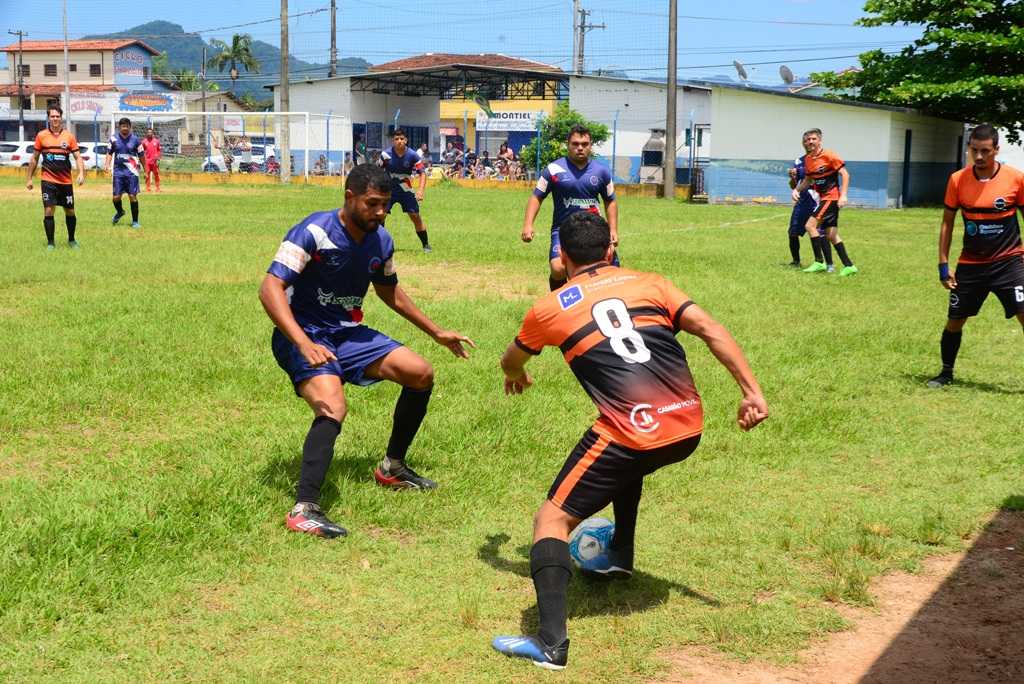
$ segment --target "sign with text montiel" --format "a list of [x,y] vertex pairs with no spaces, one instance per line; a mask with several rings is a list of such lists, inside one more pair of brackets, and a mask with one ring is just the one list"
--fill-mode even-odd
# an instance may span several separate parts
[[532,131],[536,129],[538,111],[493,111],[493,117],[489,117],[482,111],[477,111],[476,116],[476,131]]

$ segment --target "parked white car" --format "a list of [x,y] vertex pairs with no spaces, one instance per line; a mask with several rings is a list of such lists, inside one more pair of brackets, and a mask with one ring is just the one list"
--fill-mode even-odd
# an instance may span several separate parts
[[34,141],[4,141],[0,143],[0,167],[27,167],[32,157]]
[[104,160],[109,148],[109,144],[105,142],[98,143],[94,142],[85,142],[79,141],[80,154],[86,169],[90,169],[103,168]]
[[[251,146],[251,159],[248,163],[249,167],[248,172],[255,173],[263,173],[266,168],[266,159],[272,156],[276,156],[276,151],[274,145],[263,145],[257,144]],[[203,172],[224,173],[227,169],[223,155],[219,153],[203,158],[202,167]],[[232,172],[237,173],[242,171],[243,153],[240,148],[233,148]]]

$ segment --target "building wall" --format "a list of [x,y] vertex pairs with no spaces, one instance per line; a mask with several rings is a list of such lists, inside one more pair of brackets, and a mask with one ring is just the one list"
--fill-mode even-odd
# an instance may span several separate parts
[[[476,118],[481,109],[475,102],[464,100],[441,100],[439,112],[440,126],[456,128],[466,139],[470,147],[477,148],[477,140]],[[544,116],[550,115],[558,103],[558,100],[526,99],[518,100],[493,100],[489,102],[493,112],[527,111],[536,113],[540,112]],[[431,151],[439,151],[440,144],[436,147],[431,144]]]
[[[69,52],[69,65],[76,65],[76,70],[70,72],[69,82],[73,85],[113,85],[114,81],[113,51],[73,50]],[[45,52],[23,52],[23,63],[30,68],[30,75],[24,79],[26,84],[64,84],[64,60],[62,51],[49,51]],[[8,73],[3,82],[10,83],[17,83],[18,52],[6,52],[9,66]],[[101,64],[101,73],[100,77],[90,77],[90,64]],[[46,76],[44,67],[48,64],[56,65],[57,69],[56,76]],[[151,62],[147,62],[147,66],[151,66]],[[147,59],[150,54],[146,52]]]
[[[900,112],[892,112],[891,123],[890,159],[888,185],[890,206],[938,203],[942,201],[948,176],[956,170],[960,135],[964,135],[961,123]],[[909,161],[909,185],[905,198],[903,184],[906,131],[911,130],[911,153]]]

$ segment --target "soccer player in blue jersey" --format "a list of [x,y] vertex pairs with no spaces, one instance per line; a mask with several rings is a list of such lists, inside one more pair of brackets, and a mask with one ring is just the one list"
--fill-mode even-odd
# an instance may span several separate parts
[[434,382],[434,372],[430,363],[397,341],[363,324],[362,303],[370,285],[386,305],[459,357],[469,358],[465,345],[475,346],[467,336],[440,328],[418,308],[399,285],[393,261],[394,242],[383,226],[392,180],[383,169],[372,165],[356,166],[346,181],[344,206],[340,209],[310,214],[287,232],[260,287],[260,300],[273,323],[272,350],[279,365],[289,375],[296,393],[307,402],[315,415],[305,441],[295,506],[285,517],[289,529],[329,538],[348,534],[344,528],[328,519],[319,506],[319,496],[348,407],[342,384],[366,386],[385,379],[403,386],[394,411],[392,430],[384,458],[373,474],[379,485],[391,488],[434,489],[438,484],[417,474],[406,463],[406,454],[424,418]]
[[132,218],[131,228],[139,228],[139,206],[137,196],[139,192],[139,174],[145,167],[145,155],[142,141],[133,133],[130,119],[124,117],[119,120],[117,133],[112,135],[109,142],[109,149],[105,159],[105,170],[112,172],[113,192],[113,204],[116,212],[112,219],[112,224],[116,225],[124,215],[122,197],[123,193],[128,193]]
[[[800,239],[806,232],[806,224],[817,205],[818,199],[813,189],[809,188],[800,193],[799,199],[795,202],[792,210],[789,227],[789,245],[792,259],[790,266],[797,268],[802,266],[800,259]],[[789,187],[794,190],[806,176],[803,157],[796,158],[792,167],[788,170],[789,176]]]
[[[574,125],[570,131],[567,140],[568,154],[548,165],[542,173],[528,202],[521,237],[524,242],[531,242],[535,233],[534,222],[544,199],[550,194],[554,193],[554,202],[549,260],[550,268],[549,285],[552,292],[565,284],[567,277],[560,256],[559,228],[566,218],[577,211],[587,211],[600,214],[598,199],[603,200],[606,217],[611,229],[612,245],[618,245],[617,220],[617,204],[610,169],[591,160],[592,148],[590,130],[581,125]],[[613,257],[612,265],[619,266],[617,252]]]
[[[429,253],[433,250],[429,244],[427,231],[420,215],[419,202],[423,200],[426,183],[423,160],[416,151],[407,147],[408,137],[400,127],[393,132],[393,146],[381,153],[381,165],[391,176],[391,196],[386,208],[389,215],[393,205],[398,203],[411,220],[425,253]],[[412,187],[412,175],[419,175],[418,188],[414,193]]]

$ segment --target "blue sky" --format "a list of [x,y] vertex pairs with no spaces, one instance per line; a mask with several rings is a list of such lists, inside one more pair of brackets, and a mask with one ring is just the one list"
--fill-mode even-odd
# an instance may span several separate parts
[[[681,78],[734,73],[731,64],[735,58],[747,64],[752,82],[777,84],[779,63],[787,63],[799,77],[815,70],[837,69],[856,64],[854,55],[872,48],[897,49],[920,35],[916,27],[861,28],[852,23],[863,14],[860,0],[736,0],[726,3],[679,1],[679,60]],[[571,67],[571,0],[492,0],[480,4],[459,0],[375,0],[360,2],[338,0],[339,57],[356,56],[377,63],[424,52],[498,52]],[[249,32],[256,38],[277,45],[279,34],[276,22],[213,30],[278,17],[280,0],[251,0],[245,3],[219,3],[206,0],[68,0],[69,37],[120,30],[156,19],[169,20],[209,38],[229,39],[233,32]],[[667,50],[667,0],[583,0],[583,6],[593,11],[590,21],[608,27],[587,33],[587,69],[605,68],[629,71],[632,76],[663,76]],[[0,30],[25,29],[32,40],[61,38],[61,0],[0,0]],[[321,12],[291,19],[291,54],[307,61],[326,62],[329,43],[329,13]],[[329,0],[289,0],[289,14],[312,12],[329,6]]]

